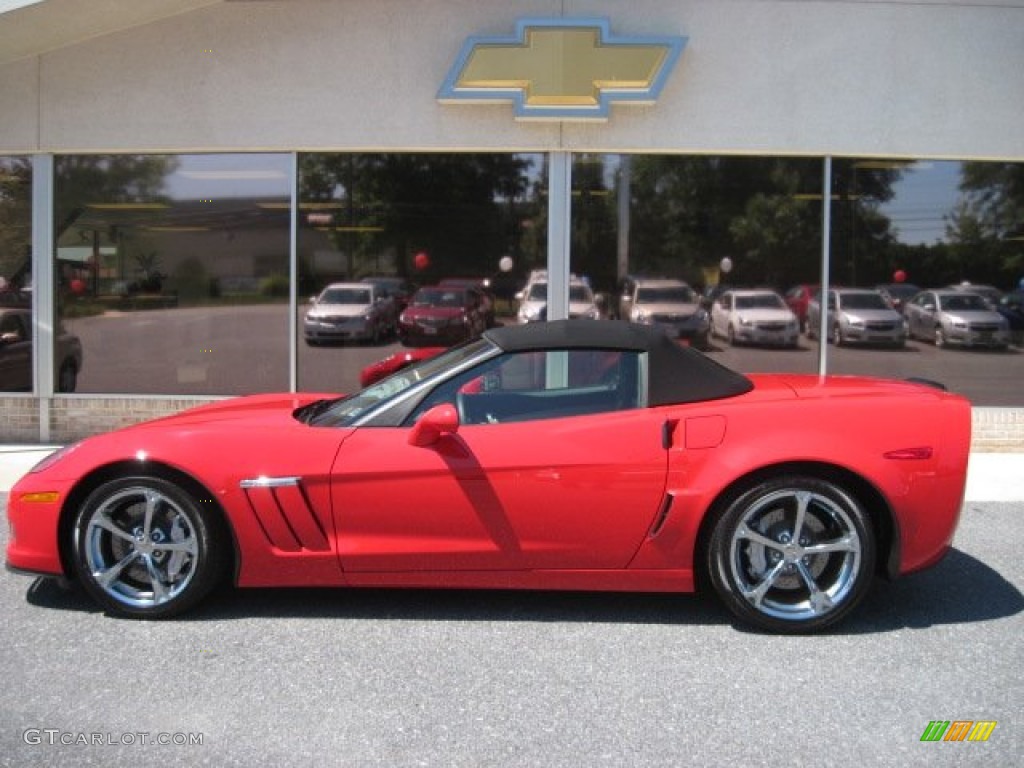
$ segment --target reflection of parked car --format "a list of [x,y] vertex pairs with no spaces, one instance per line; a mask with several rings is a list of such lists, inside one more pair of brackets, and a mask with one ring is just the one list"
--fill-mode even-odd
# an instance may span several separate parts
[[668,332],[671,336],[685,339],[702,348],[707,348],[710,324],[707,313],[700,305],[699,296],[684,282],[679,280],[635,278],[628,283],[632,293],[623,295],[620,304],[623,319],[638,323],[657,326]]
[[875,288],[892,307],[897,311],[902,312],[905,305],[908,301],[918,294],[921,290],[918,286],[910,283],[889,283],[875,286]]
[[[867,289],[843,289],[832,289],[828,293],[828,309],[826,323],[830,341],[840,346],[848,343],[885,344],[900,347],[904,346],[906,338],[906,324],[903,316],[890,306],[878,291]],[[821,323],[820,299],[816,297],[809,305],[807,331],[808,337],[815,338]]]
[[304,333],[306,342],[311,345],[329,341],[362,340],[378,343],[385,336],[393,331],[394,306],[391,300],[380,295],[378,287],[370,283],[332,283],[312,300],[312,306],[305,316]]
[[715,300],[711,312],[711,330],[713,334],[727,339],[730,345],[743,343],[794,347],[798,345],[799,325],[796,315],[788,308],[780,295],[773,291],[765,290],[732,290],[724,293]]
[[808,309],[811,301],[816,299],[821,289],[817,286],[805,285],[798,285],[788,289],[784,295],[784,299],[787,305],[797,317],[800,324],[801,330],[807,330]]
[[1024,344],[1024,292],[1012,292],[1002,296],[995,309],[1007,320],[1013,343],[1020,345]]
[[983,297],[990,306],[994,309],[1002,296],[1003,292],[991,285],[975,284],[968,281],[961,282],[963,283],[948,285],[947,290],[977,294]]
[[[137,618],[162,619],[192,610],[229,578],[240,587],[410,587],[688,591],[707,584],[742,622],[773,632],[811,632],[842,621],[871,593],[878,573],[894,577],[936,564],[950,549],[959,517],[969,455],[971,407],[964,397],[910,382],[810,375],[740,375],[646,327],[622,322],[568,321],[491,328],[479,338],[342,399],[286,392],[238,398],[90,439],[54,454],[19,481],[8,495],[7,565],[51,577],[74,578],[104,610]],[[136,460],[142,444],[149,458]]]
[[[522,324],[546,319],[547,291],[548,286],[546,275],[530,282],[524,290],[517,295],[521,302],[518,311],[518,321]],[[599,319],[603,316],[591,287],[579,277],[571,277],[569,288],[569,318]]]
[[360,374],[360,384],[363,388],[413,364],[437,355],[446,350],[446,347],[422,347],[417,349],[407,350],[401,350],[363,368]]
[[[0,391],[30,391],[32,387],[33,372],[32,357],[32,320],[30,310],[0,308]],[[61,331],[55,337],[56,355],[58,361],[56,387],[58,392],[73,392],[77,385],[77,376],[81,369],[83,357],[81,343],[78,337]]]
[[362,278],[361,282],[376,285],[380,296],[390,299],[394,304],[395,320],[397,324],[397,316],[407,305],[410,298],[415,291],[413,284],[401,277],[393,276],[370,276]]
[[905,312],[911,337],[933,341],[938,348],[950,344],[1003,348],[1009,344],[1009,331],[1007,319],[991,308],[986,300],[980,295],[957,290],[946,289],[922,292],[906,305]]
[[442,287],[471,288],[477,291],[481,300],[481,310],[487,327],[494,327],[496,322],[495,297],[489,287],[488,281],[482,278],[467,278],[449,277],[441,280],[438,285]]
[[419,289],[413,296],[408,306],[399,317],[398,333],[403,344],[427,343],[433,346],[440,344],[452,344],[478,335],[486,328],[482,309],[482,296],[475,288],[429,286]]

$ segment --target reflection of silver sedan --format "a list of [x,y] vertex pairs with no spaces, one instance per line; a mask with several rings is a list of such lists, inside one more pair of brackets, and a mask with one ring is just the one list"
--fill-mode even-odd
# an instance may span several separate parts
[[[902,347],[906,339],[906,324],[904,318],[888,304],[878,291],[867,289],[837,289],[828,291],[828,308],[826,326],[830,340],[837,345],[852,343],[883,344]],[[820,327],[821,308],[820,299],[816,298],[808,306],[808,337],[815,337]]]
[[332,283],[313,299],[304,321],[304,337],[309,345],[327,341],[366,340],[376,343],[393,328],[393,303],[379,294],[377,286],[366,283]]
[[633,290],[627,295],[622,297],[621,307],[626,310],[626,317],[633,322],[660,327],[672,336],[689,340],[699,347],[707,347],[710,324],[707,313],[700,305],[698,295],[683,281],[668,279],[634,279],[631,286]]
[[1003,348],[1009,345],[1009,332],[1007,319],[993,310],[982,296],[957,290],[933,290],[920,293],[904,307],[911,337],[932,340],[938,348],[950,344]]
[[735,290],[725,292],[713,303],[711,313],[711,330],[713,334],[727,339],[731,345],[742,343],[796,347],[798,343],[799,325],[797,317],[787,306],[780,294],[769,290]]

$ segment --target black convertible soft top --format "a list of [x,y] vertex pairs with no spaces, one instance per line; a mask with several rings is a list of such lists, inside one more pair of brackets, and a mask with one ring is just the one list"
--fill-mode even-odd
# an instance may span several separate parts
[[754,386],[746,377],[719,364],[697,350],[682,346],[657,327],[626,322],[583,319],[570,319],[500,327],[486,331],[482,336],[506,351],[552,350],[557,349],[606,349],[629,350],[647,353],[649,362],[648,405],[654,406],[703,401],[737,396],[751,390]]

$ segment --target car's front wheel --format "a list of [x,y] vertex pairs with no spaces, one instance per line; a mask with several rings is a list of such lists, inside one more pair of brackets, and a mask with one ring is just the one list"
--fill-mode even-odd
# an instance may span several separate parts
[[157,477],[125,477],[105,483],[90,494],[75,518],[73,529],[73,557],[76,574],[86,590],[100,605],[110,612],[138,618],[163,618],[178,614],[192,607],[209,594],[225,572],[227,544],[215,512],[177,485]]
[[819,630],[844,618],[865,595],[871,583],[875,560],[875,544],[870,522],[861,504],[843,488],[831,482],[810,476],[789,476],[770,479],[741,494],[727,506],[714,527],[707,552],[710,580],[728,608],[739,618],[759,628],[779,632],[807,632]]

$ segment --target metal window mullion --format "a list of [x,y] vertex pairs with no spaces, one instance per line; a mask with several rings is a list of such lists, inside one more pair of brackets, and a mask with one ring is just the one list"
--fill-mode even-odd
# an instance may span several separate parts
[[289,320],[288,324],[289,342],[289,391],[296,392],[298,387],[298,360],[297,339],[298,325],[297,315],[298,309],[298,256],[297,252],[298,224],[298,154],[293,151],[291,168],[289,258]]
[[548,187],[548,263],[547,300],[546,315],[548,320],[566,319],[569,315],[570,237],[571,195],[571,154],[565,151],[554,151],[550,153]]
[[819,376],[825,376],[827,372],[828,306],[828,290],[830,279],[830,248],[832,169],[832,156],[825,156],[823,166],[822,224],[821,286],[819,292],[819,325],[818,329],[819,353]]
[[34,390],[39,399],[39,440],[44,443],[50,440],[49,416],[50,400],[54,393],[54,331],[56,320],[54,269],[55,257],[54,243],[53,178],[54,159],[52,155],[34,155],[32,159],[32,230],[31,239],[32,301]]

